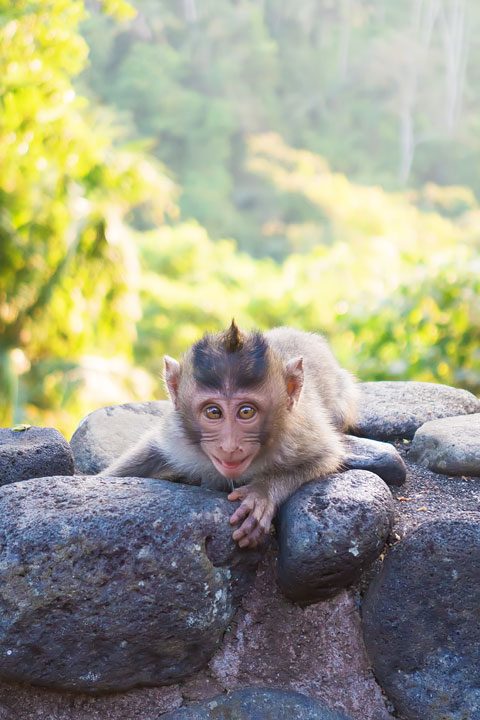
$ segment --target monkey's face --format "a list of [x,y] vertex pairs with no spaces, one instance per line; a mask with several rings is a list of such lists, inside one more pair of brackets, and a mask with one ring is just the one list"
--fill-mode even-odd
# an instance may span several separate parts
[[252,393],[236,393],[228,396],[219,392],[206,391],[197,398],[196,412],[197,426],[199,430],[201,447],[219,473],[232,480],[242,476],[259,454],[267,439],[266,431],[271,403],[266,392],[256,391]]

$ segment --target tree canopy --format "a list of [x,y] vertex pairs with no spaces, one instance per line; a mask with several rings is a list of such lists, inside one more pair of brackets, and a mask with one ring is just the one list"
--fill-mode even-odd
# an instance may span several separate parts
[[[64,373],[87,352],[130,355],[139,309],[137,298],[136,255],[124,221],[136,205],[148,202],[159,221],[172,202],[172,183],[162,175],[154,160],[115,146],[114,139],[117,131],[107,111],[95,108],[78,94],[71,80],[84,68],[89,51],[77,28],[84,15],[83,3],[62,0],[24,1],[15,4],[2,2],[0,30],[0,93],[2,104],[0,127],[0,370],[3,391],[0,409],[1,421],[11,422],[17,406],[26,401],[45,408],[60,404],[72,389]],[[33,385],[25,388],[26,397],[18,398],[18,372],[29,370]],[[122,2],[109,2],[112,11],[125,9]]]
[[240,325],[264,328],[284,324],[327,333],[341,361],[362,379],[405,378],[442,381],[480,392],[479,218],[478,191],[477,34],[480,11],[471,0],[414,0],[400,5],[383,0],[256,2],[252,0],[138,0],[130,4],[120,0],[22,0],[13,4],[0,1],[0,347],[0,422],[27,421],[53,424],[69,433],[83,414],[102,404],[161,396],[162,354],[178,355],[204,331],[222,328],[235,316]]
[[96,98],[117,108],[128,123],[132,137],[150,138],[153,151],[173,172],[181,188],[180,207],[184,217],[198,220],[214,239],[231,235],[250,254],[284,257],[293,249],[283,239],[262,232],[272,209],[281,221],[294,217],[307,221],[317,218],[316,207],[279,196],[252,174],[247,166],[246,145],[249,135],[273,131],[281,135],[287,144],[323,155],[332,167],[357,183],[378,184],[392,191],[434,182],[439,185],[467,185],[479,194],[480,135],[478,131],[479,87],[478,74],[480,6],[472,0],[409,0],[400,4],[387,0],[286,0],[280,3],[273,0],[135,0],[136,17],[123,26],[95,12],[83,28],[91,49],[91,63],[83,79]]

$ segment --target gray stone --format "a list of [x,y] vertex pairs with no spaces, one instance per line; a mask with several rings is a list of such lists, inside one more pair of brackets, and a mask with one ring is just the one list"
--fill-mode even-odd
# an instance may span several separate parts
[[233,506],[222,494],[156,480],[129,478],[40,478],[0,489],[0,679],[91,692],[128,689],[140,685],[168,684],[191,674],[203,666],[213,654],[247,584],[257,558],[255,553],[239,550],[232,539],[228,520]]
[[363,569],[379,555],[385,543],[393,521],[393,501],[389,489],[379,477],[367,471],[352,470],[309,483],[301,488],[284,503],[279,511],[277,532],[279,545],[278,566],[278,581],[283,592],[289,599],[307,603],[331,596],[357,579]]
[[[279,688],[303,692],[329,707],[337,708],[356,720],[389,720],[390,716],[386,710],[384,697],[374,679],[363,641],[358,607],[353,591],[343,590],[334,597],[306,606],[301,606],[286,599],[276,582],[276,555],[271,548],[260,562],[252,589],[243,597],[241,609],[225,633],[221,647],[207,667],[196,679],[195,695],[190,690],[194,680],[184,681],[181,695],[192,700],[208,699],[221,692],[253,686]],[[199,696],[198,690],[202,676],[216,681],[220,687]]]
[[66,691],[60,692],[25,684],[0,683],[0,704],[12,710],[8,720],[68,720],[164,720],[162,713],[170,712],[189,702],[199,702],[240,688],[267,687],[302,692],[322,704],[342,711],[353,720],[393,720],[385,708],[385,700],[373,676],[364,646],[358,608],[353,592],[343,591],[334,598],[303,608],[285,599],[275,582],[276,556],[271,548],[261,560],[251,588],[243,596],[240,608],[224,634],[221,645],[206,667],[191,677],[174,684],[93,695]]
[[345,469],[362,469],[370,471],[382,478],[388,485],[397,486],[401,485],[405,482],[406,476],[406,467],[404,461],[395,447],[391,444],[374,440],[347,435],[345,438],[345,444],[348,455],[344,463]]
[[329,709],[306,696],[296,692],[264,688],[238,690],[229,695],[220,695],[211,700],[184,708],[162,716],[162,720],[332,720],[349,720],[345,714]]
[[152,429],[157,422],[157,418],[162,415],[172,404],[168,401],[131,403],[101,408],[89,414],[82,420],[70,441],[77,473],[91,475],[99,473],[137,441],[144,433]]
[[480,626],[478,619],[480,600],[479,574],[480,570],[480,513],[470,513],[424,523],[395,546],[386,557],[381,571],[368,590],[363,607],[364,636],[376,677],[394,704],[399,715],[407,720],[478,720],[480,716]]
[[73,462],[71,450],[68,443],[58,431],[52,428],[29,427],[24,430],[0,429],[0,485],[5,485],[16,482],[48,475],[73,475]]
[[417,463],[437,472],[450,475],[480,476],[480,414],[473,414],[464,416],[452,417],[427,422],[419,428],[415,434],[408,457],[409,461]]
[[436,473],[421,465],[409,462],[409,452],[405,455],[408,468],[407,479],[404,485],[398,488],[391,488],[395,504],[395,522],[392,534],[401,537],[411,533],[413,529],[428,521],[449,517],[453,514],[475,512],[479,511],[480,485],[480,477],[449,476]]
[[360,418],[355,430],[356,435],[377,439],[412,438],[416,430],[427,421],[438,418],[476,413],[480,413],[480,400],[467,391],[440,384],[421,382],[382,381],[361,383]]

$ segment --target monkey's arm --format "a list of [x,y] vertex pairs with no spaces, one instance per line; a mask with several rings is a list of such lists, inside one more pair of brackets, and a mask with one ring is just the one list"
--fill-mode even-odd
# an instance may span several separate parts
[[273,473],[256,480],[249,484],[237,488],[228,495],[230,501],[241,500],[241,504],[230,518],[230,524],[239,526],[233,533],[232,537],[242,547],[256,547],[269,534],[272,521],[280,504],[306,482],[318,476],[318,473],[310,468],[297,468],[290,473]]
[[169,463],[166,452],[162,449],[161,440],[156,433],[151,433],[139,441],[129,450],[122,455],[101,472],[102,475],[107,475],[119,477],[135,477],[172,479],[180,476]]

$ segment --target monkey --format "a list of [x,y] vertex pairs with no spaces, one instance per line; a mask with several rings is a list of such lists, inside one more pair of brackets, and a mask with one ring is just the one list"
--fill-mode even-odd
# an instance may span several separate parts
[[241,502],[230,518],[231,526],[237,526],[231,535],[241,548],[257,547],[269,533],[272,521],[279,506],[299,487],[310,480],[323,477],[339,470],[345,457],[341,435],[356,422],[358,391],[354,377],[339,366],[323,336],[283,327],[265,331],[241,332],[234,320],[228,329],[215,334],[207,333],[186,352],[179,362],[166,355],[164,359],[164,379],[172,404],[157,426],[103,471],[102,475],[162,478],[229,491],[228,500]]

